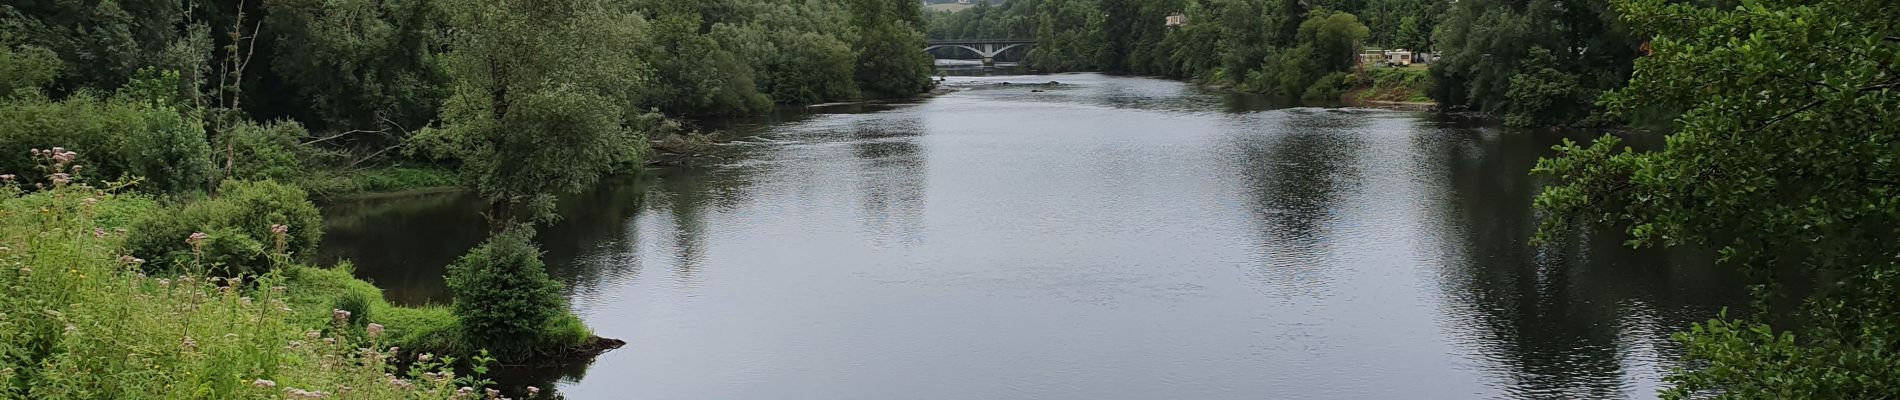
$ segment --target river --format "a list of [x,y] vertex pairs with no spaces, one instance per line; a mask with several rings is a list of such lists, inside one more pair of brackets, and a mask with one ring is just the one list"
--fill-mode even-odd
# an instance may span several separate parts
[[[1583,234],[1546,246],[1526,243],[1538,223],[1529,203],[1542,183],[1526,172],[1561,139],[1589,140],[1592,134],[1514,131],[1436,120],[1424,113],[1364,109],[1278,108],[1270,100],[1206,91],[1176,81],[1088,74],[950,77],[949,84],[970,89],[911,103],[795,113],[733,127],[745,140],[722,146],[714,158],[605,182],[595,191],[563,200],[563,221],[541,231],[550,273],[566,284],[572,307],[599,334],[629,343],[589,364],[509,372],[502,383],[543,385],[576,399],[1278,399],[1651,398],[1679,355],[1668,335],[1747,300],[1741,277],[1711,265],[1703,251],[1626,250],[1615,234]],[[483,238],[479,201],[451,193],[336,202],[325,207],[329,225],[321,258],[354,260],[357,273],[387,289],[389,299],[408,304],[448,301],[442,267]]]

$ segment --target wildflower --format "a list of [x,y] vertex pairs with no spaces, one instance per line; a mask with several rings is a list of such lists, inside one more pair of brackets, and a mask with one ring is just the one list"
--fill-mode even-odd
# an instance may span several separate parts
[[305,336],[310,339],[314,340],[319,338],[322,334],[318,331],[313,331],[306,332]]
[[165,287],[170,285],[172,280],[161,278],[157,281],[161,287]]
[[404,379],[396,378],[391,378],[389,382],[391,386],[401,389],[413,389],[415,386],[410,382]]
[[190,234],[186,242],[186,243],[195,247],[200,245],[205,240],[209,238],[208,234],[201,232],[195,232]]
[[428,353],[425,353],[419,356],[418,357],[418,361],[425,361],[423,362],[429,361],[433,358],[432,354]]
[[390,347],[388,350],[388,354],[393,357],[397,355],[400,350],[400,347]]
[[484,391],[487,399],[495,399],[499,398],[500,394],[499,390],[491,388],[485,388]]
[[252,382],[253,386],[262,388],[266,388],[275,387],[276,383],[274,381],[263,379],[257,379]]
[[281,294],[283,293],[288,289],[284,286],[272,286],[271,289],[272,293]]
[[188,350],[195,350],[197,347],[197,343],[194,339],[189,336],[185,336],[182,341],[182,345]]
[[278,224],[271,225],[271,230],[273,234],[280,235],[284,235],[288,233],[288,228],[286,225]]
[[341,323],[347,322],[352,313],[349,311],[338,309],[333,309],[333,319],[338,322]]
[[369,337],[374,338],[378,337],[382,334],[384,330],[384,326],[379,324],[371,323],[366,326],[366,333]]
[[66,173],[55,173],[49,176],[49,178],[55,185],[64,185],[70,183],[72,179],[70,175]]
[[319,399],[327,397],[327,393],[320,391],[310,391],[294,388],[292,388],[287,390],[288,397],[296,399]]
[[93,231],[93,235],[97,238],[102,238],[107,235],[105,230],[101,228],[95,228]]
[[458,396],[466,396],[472,394],[474,390],[472,387],[464,386],[457,389],[456,394]]
[[249,296],[244,296],[239,299],[241,305],[247,307],[252,305],[252,300]]
[[302,346],[304,342],[296,340],[291,340],[293,341],[289,341],[286,347],[288,349],[294,350]]
[[119,259],[120,263],[126,265],[139,265],[144,264],[145,260],[129,255],[122,255]]
[[12,174],[0,174],[0,181],[12,181],[16,179],[16,175]]
[[530,397],[536,396],[540,393],[541,389],[535,386],[527,386],[526,391]]

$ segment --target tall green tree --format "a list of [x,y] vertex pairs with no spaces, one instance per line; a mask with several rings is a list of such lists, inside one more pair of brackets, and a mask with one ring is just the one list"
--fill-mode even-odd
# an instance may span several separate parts
[[1587,146],[1565,144],[1560,157],[1541,161],[1535,172],[1557,180],[1535,202],[1555,215],[1539,234],[1548,237],[1569,232],[1573,223],[1624,227],[1636,246],[1691,246],[1719,248],[1722,263],[1755,275],[1764,301],[1807,291],[1775,287],[1776,275],[1794,274],[1817,280],[1820,289],[1804,299],[1793,322],[1773,327],[1766,323],[1784,318],[1715,319],[1676,336],[1685,343],[1689,367],[1671,374],[1666,398],[1811,399],[1892,398],[1900,387],[1900,257],[1900,171],[1900,35],[1900,3],[1883,0],[1756,0],[1731,9],[1656,0],[1617,0],[1615,10],[1640,31],[1654,36],[1651,55],[1638,59],[1630,85],[1603,98],[1608,111],[1625,116],[1651,109],[1683,110],[1672,122],[1665,150],[1635,153],[1610,136]]
[[1435,83],[1432,98],[1446,108],[1471,110],[1508,118],[1516,125],[1565,125],[1574,123],[1589,113],[1547,107],[1585,107],[1572,101],[1527,103],[1518,99],[1549,97],[1542,95],[1526,97],[1533,92],[1548,92],[1548,87],[1519,89],[1519,98],[1512,99],[1513,81],[1539,85],[1575,80],[1577,95],[1588,98],[1623,85],[1628,79],[1640,40],[1629,32],[1605,0],[1470,0],[1454,3],[1434,32],[1434,46],[1443,51],[1443,58],[1430,67]]
[[930,74],[934,69],[933,60],[920,50],[923,46],[923,17],[919,2],[906,1],[867,0],[851,0],[849,4],[859,31],[858,40],[854,48],[858,54],[855,76],[859,87],[865,94],[877,97],[896,97],[909,96],[928,90],[931,86]]
[[466,180],[494,205],[490,216],[498,229],[518,222],[550,216],[554,195],[584,190],[605,174],[641,159],[645,144],[640,124],[639,90],[648,82],[650,70],[641,60],[646,22],[637,15],[614,10],[605,0],[467,0],[455,5],[454,19],[460,35],[454,37],[448,61],[453,79],[452,93],[443,110],[443,127],[422,132],[419,142],[437,154],[454,157],[461,163]]

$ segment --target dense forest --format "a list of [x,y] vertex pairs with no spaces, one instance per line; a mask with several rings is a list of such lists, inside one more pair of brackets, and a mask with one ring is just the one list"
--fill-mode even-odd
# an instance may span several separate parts
[[[1034,68],[1051,71],[1094,70],[1192,79],[1207,84],[1308,99],[1335,99],[1354,86],[1372,86],[1382,76],[1353,76],[1358,54],[1368,48],[1439,51],[1443,58],[1430,66],[1430,96],[1446,109],[1481,111],[1519,126],[1575,124],[1589,115],[1594,97],[1627,81],[1640,44],[1605,0],[1482,0],[1453,2],[1426,0],[1018,0],[994,6],[983,4],[956,13],[930,13],[927,33],[931,38],[1034,37],[1040,42],[1023,59]],[[1166,17],[1179,13],[1187,23],[1168,27]]]
[[[1337,98],[1348,88],[1349,74],[1360,50],[1369,46],[1400,48],[1429,48],[1436,16],[1446,3],[1420,0],[1322,1],[1282,0],[1015,0],[998,5],[981,4],[957,13],[929,13],[927,33],[933,39],[1004,37],[1037,38],[1038,44],[1024,55],[1026,63],[1037,69],[1051,71],[1093,70],[1192,79],[1208,84],[1294,97]],[[1186,17],[1186,25],[1168,26],[1165,19],[1176,13]]]
[[[913,96],[930,89],[931,58],[921,52],[923,19],[918,3],[874,0],[468,0],[28,1],[0,4],[0,264],[0,281],[10,282],[0,301],[0,398],[283,398],[316,398],[345,393],[366,398],[466,398],[489,383],[480,376],[491,362],[598,352],[615,345],[595,336],[568,311],[560,286],[543,272],[533,227],[552,220],[553,198],[589,187],[602,176],[640,169],[654,140],[693,134],[678,118],[764,113],[777,105]],[[447,268],[453,304],[421,307],[391,306],[373,285],[353,278],[348,264],[327,268],[309,264],[324,227],[312,196],[460,185],[488,200],[492,237]]]

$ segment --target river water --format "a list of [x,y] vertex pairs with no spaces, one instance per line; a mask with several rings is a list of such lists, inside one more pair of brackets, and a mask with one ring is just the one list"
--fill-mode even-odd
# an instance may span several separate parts
[[[732,127],[746,138],[691,164],[608,181],[596,191],[564,200],[563,221],[541,232],[550,272],[568,285],[572,307],[601,335],[629,342],[588,365],[510,371],[504,384],[539,384],[578,399],[1061,399],[1650,398],[1678,356],[1669,334],[1747,300],[1740,277],[1710,265],[1704,253],[1625,250],[1616,236],[1579,234],[1563,243],[1529,245],[1537,219],[1529,204],[1541,183],[1526,172],[1561,139],[1589,140],[1590,134],[1510,131],[1435,120],[1427,114],[1367,109],[1275,108],[1272,101],[1210,92],[1169,80],[1072,74],[948,78],[966,90],[909,104],[796,113]],[[324,259],[354,259],[358,274],[381,285],[392,300],[409,304],[449,301],[441,280],[443,266],[483,238],[479,202],[454,193],[329,203]]]

